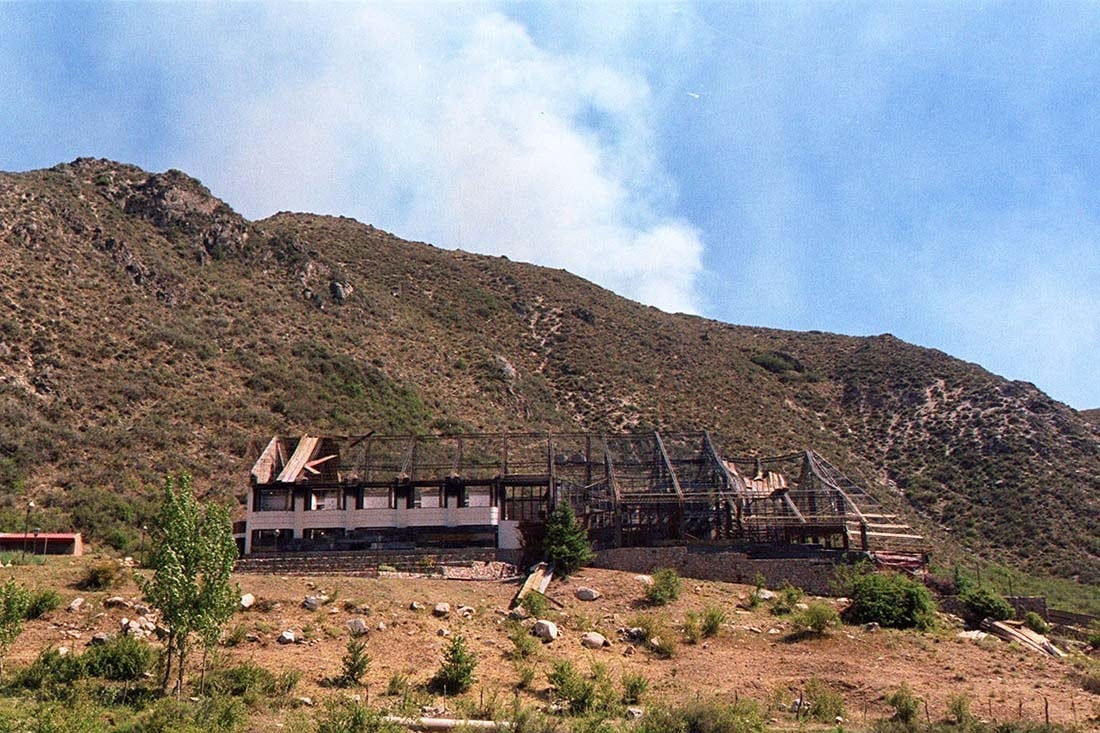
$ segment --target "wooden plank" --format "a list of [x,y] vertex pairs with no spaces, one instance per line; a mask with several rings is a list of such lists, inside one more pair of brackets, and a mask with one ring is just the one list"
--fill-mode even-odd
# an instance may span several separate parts
[[251,475],[256,484],[265,484],[270,483],[275,474],[279,452],[279,438],[276,436],[271,439],[255,463],[251,471]]
[[299,474],[305,466],[319,443],[321,437],[302,435],[294,452],[276,480],[283,483],[292,483],[296,481]]

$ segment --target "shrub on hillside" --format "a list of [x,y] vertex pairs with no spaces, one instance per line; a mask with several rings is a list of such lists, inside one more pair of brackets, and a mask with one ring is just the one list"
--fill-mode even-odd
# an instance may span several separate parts
[[1040,634],[1046,634],[1050,632],[1051,627],[1037,612],[1030,611],[1025,615],[1024,622],[1027,627],[1033,631]]
[[797,627],[805,631],[819,636],[825,634],[828,629],[840,625],[840,617],[836,609],[830,603],[816,601],[808,604],[806,608],[797,612],[794,617],[794,622]]
[[681,578],[674,569],[663,568],[656,571],[652,577],[653,582],[646,588],[646,599],[649,604],[658,606],[670,603],[679,597],[681,590]]
[[136,680],[142,678],[150,669],[154,660],[154,650],[146,643],[131,636],[121,635],[106,643],[90,646],[82,656],[88,674],[112,680]]
[[30,620],[36,619],[48,612],[57,609],[61,604],[61,597],[57,592],[51,589],[41,589],[35,591],[30,594],[28,605],[25,614],[25,619]]
[[980,621],[986,618],[990,618],[994,620],[1003,620],[1013,618],[1015,614],[1014,607],[996,592],[983,587],[966,590],[959,598],[964,605],[970,618],[975,621]]
[[474,671],[477,665],[477,660],[474,654],[468,650],[463,635],[453,637],[444,655],[444,661],[432,681],[435,687],[443,690],[448,694],[455,694],[463,692],[475,682]]
[[752,699],[742,698],[731,703],[714,701],[697,701],[681,707],[656,707],[648,711],[639,724],[631,729],[635,733],[667,733],[671,731],[697,731],[701,733],[763,733],[767,724],[760,706]]
[[107,560],[92,564],[87,568],[83,577],[78,584],[81,589],[92,591],[106,590],[112,587],[120,580],[120,566],[114,561]]
[[903,574],[893,573],[860,572],[853,575],[848,581],[846,592],[853,602],[846,613],[847,619],[853,623],[877,623],[883,627],[928,629],[934,625],[935,604],[929,590],[922,584]]

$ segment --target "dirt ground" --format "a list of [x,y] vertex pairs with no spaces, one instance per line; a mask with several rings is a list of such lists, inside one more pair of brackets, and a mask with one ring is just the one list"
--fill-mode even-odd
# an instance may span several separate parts
[[[889,714],[884,698],[905,681],[925,703],[930,720],[945,719],[949,697],[965,693],[976,716],[994,720],[1043,720],[1047,704],[1051,721],[1100,730],[1100,696],[1084,691],[1076,674],[1082,658],[1056,659],[990,638],[978,641],[957,638],[957,626],[925,633],[841,627],[822,638],[797,639],[789,619],[772,615],[767,605],[745,609],[751,586],[685,579],[680,599],[660,609],[643,605],[644,586],[633,574],[587,568],[565,582],[554,581],[546,594],[552,601],[546,615],[562,629],[562,638],[541,647],[533,660],[537,672],[529,690],[517,691],[518,669],[504,654],[512,648],[504,613],[518,586],[516,582],[443,580],[434,578],[237,575],[241,592],[254,594],[259,608],[238,612],[225,628],[249,636],[238,644],[219,648],[217,664],[249,660],[273,671],[297,667],[303,675],[293,694],[316,702],[349,693],[321,685],[324,679],[339,674],[348,636],[346,622],[359,616],[368,624],[367,649],[372,660],[365,687],[357,691],[373,703],[386,704],[385,688],[393,675],[406,675],[411,683],[425,683],[438,670],[447,641],[440,630],[465,636],[478,661],[477,683],[468,696],[517,696],[521,705],[546,705],[547,674],[554,660],[569,659],[583,672],[597,661],[617,680],[623,672],[641,673],[651,681],[643,703],[661,700],[676,702],[711,696],[752,698],[764,703],[790,703],[813,677],[832,686],[843,695],[849,728]],[[30,663],[42,648],[61,645],[81,651],[96,631],[118,632],[120,618],[136,616],[133,610],[103,607],[111,595],[141,602],[132,578],[110,591],[88,592],[75,588],[89,559],[50,558],[46,565],[5,568],[29,588],[53,587],[62,594],[63,607],[27,624],[4,661],[7,670]],[[708,606],[721,606],[728,616],[719,636],[691,645],[682,640],[671,658],[662,659],[640,648],[631,655],[617,632],[641,615],[654,615],[676,629],[689,611],[701,611]],[[580,646],[581,633],[594,628],[611,640],[611,647],[591,651]],[[304,596],[324,591],[334,600],[313,612],[302,607]],[[597,589],[603,596],[589,603],[575,599],[575,590],[583,585]],[[290,628],[306,638],[298,644],[277,644],[279,633]],[[436,602],[450,603],[452,615],[444,620],[431,615]],[[65,608],[78,595],[86,601],[76,613]],[[462,605],[474,608],[472,618],[460,618],[455,610]],[[789,714],[775,710],[775,723],[783,725]]]

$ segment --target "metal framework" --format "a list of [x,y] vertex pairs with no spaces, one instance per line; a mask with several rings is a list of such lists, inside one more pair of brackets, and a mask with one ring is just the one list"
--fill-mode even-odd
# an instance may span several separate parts
[[775,457],[732,457],[723,453],[706,432],[650,434],[522,433],[386,436],[272,438],[253,468],[248,510],[251,550],[293,545],[295,549],[411,545],[453,545],[509,546],[505,536],[519,526],[542,523],[556,502],[568,500],[596,547],[645,546],[667,543],[813,543],[824,547],[892,552],[918,552],[922,539],[886,511],[863,489],[812,450]]

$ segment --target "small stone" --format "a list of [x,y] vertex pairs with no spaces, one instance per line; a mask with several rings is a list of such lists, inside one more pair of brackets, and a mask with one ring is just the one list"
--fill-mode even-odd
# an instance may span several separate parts
[[136,604],[133,609],[135,613],[141,616],[146,616],[152,613],[152,610],[147,606],[143,604]]
[[252,607],[255,603],[255,596],[251,593],[246,593],[241,595],[240,602],[240,607],[243,609],[248,609]]
[[302,606],[309,611],[315,611],[325,604],[328,599],[327,596],[321,595],[308,595],[303,601]]
[[250,632],[245,635],[246,640],[253,643],[259,642],[263,639],[258,633],[254,632]]
[[441,602],[434,605],[432,612],[433,615],[441,618],[449,616],[451,609],[450,604]]
[[626,710],[626,716],[628,720],[637,720],[643,717],[644,713],[643,709],[639,707],[628,707]]
[[593,588],[581,586],[575,592],[575,596],[578,600],[585,601],[594,601],[601,597],[601,593]]
[[120,596],[114,596],[103,601],[104,608],[124,608],[129,609],[133,607],[133,604]]
[[127,617],[122,617],[119,622],[120,628],[125,629],[129,624],[131,620]]
[[312,707],[314,703],[311,697],[305,696],[295,697],[295,702],[303,706]]
[[778,635],[782,633],[780,629],[776,628],[773,627],[768,630],[768,634],[771,635]]
[[809,607],[807,603],[803,602],[799,602],[794,605],[794,609],[803,611],[808,610]]
[[610,646],[610,642],[602,634],[592,631],[584,633],[581,639],[582,646],[591,649],[596,649]]
[[651,575],[640,574],[634,576],[634,580],[638,581],[644,585],[649,586],[653,585],[653,579]]
[[424,605],[417,601],[412,601],[409,607],[410,610],[414,611],[418,611],[424,609]]
[[440,628],[437,633],[438,636],[445,638],[452,636],[450,630],[446,628]]
[[71,612],[79,612],[83,607],[85,603],[85,599],[82,597],[76,597],[68,606],[68,610]]
[[763,601],[768,601],[776,599],[776,594],[770,590],[763,588],[759,588],[761,589],[756,590],[754,594],[757,599]]
[[286,630],[281,632],[276,641],[280,644],[293,644],[298,640],[294,630]]
[[545,642],[549,642],[558,638],[559,632],[557,625],[553,622],[548,620],[541,619],[536,621],[533,630],[533,634]]
[[862,627],[864,631],[872,633],[880,631],[881,628],[878,622],[869,622]]
[[693,589],[693,593],[699,594],[703,592],[703,587],[700,585],[695,585]]
[[530,614],[524,606],[518,606],[509,612],[509,617],[514,620],[524,620],[528,618]]
[[464,605],[457,608],[457,613],[466,619],[471,618],[476,613],[476,609],[468,605]]
[[627,645],[624,649],[623,656],[633,656],[636,651],[635,647],[632,645]]
[[91,645],[95,645],[106,644],[111,640],[112,636],[105,632],[98,632],[92,636],[90,642]]
[[345,622],[351,636],[356,637],[364,635],[368,633],[368,627],[365,621],[361,618],[353,618]]
[[377,631],[385,631],[387,627],[384,621],[379,621],[376,627]]

